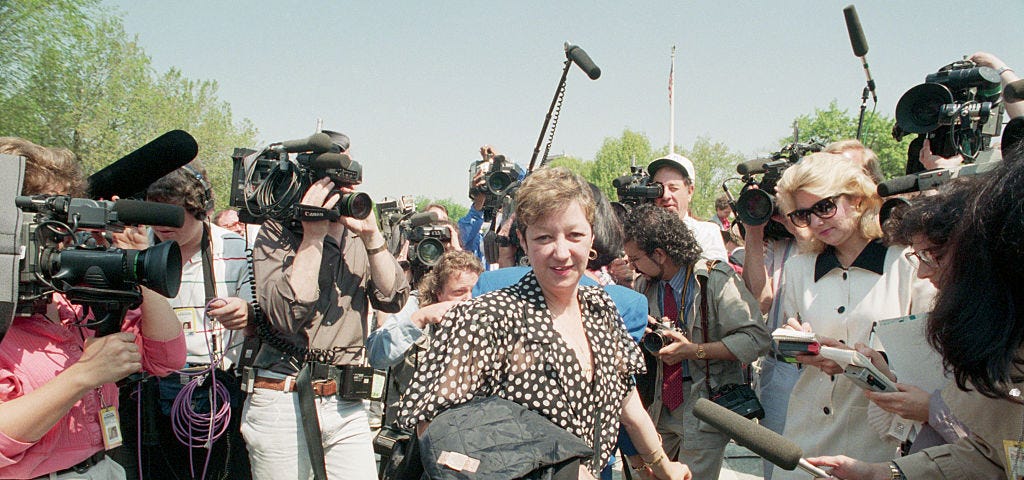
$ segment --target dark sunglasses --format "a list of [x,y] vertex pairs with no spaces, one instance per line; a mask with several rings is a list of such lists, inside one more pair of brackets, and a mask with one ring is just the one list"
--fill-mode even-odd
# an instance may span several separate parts
[[810,222],[810,216],[813,214],[820,219],[825,219],[833,217],[836,213],[837,209],[837,205],[835,201],[838,196],[833,196],[821,200],[813,205],[809,208],[795,210],[787,215],[788,217],[795,226],[802,227],[807,227]]

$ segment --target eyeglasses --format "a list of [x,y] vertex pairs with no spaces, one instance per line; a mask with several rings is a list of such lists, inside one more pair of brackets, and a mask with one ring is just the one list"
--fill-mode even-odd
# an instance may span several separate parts
[[627,257],[626,261],[635,268],[637,267],[637,262],[638,262],[640,258],[649,258],[647,254],[643,252],[640,253],[641,257],[639,258],[631,258],[627,256]]
[[837,208],[836,200],[838,195],[823,199],[806,209],[798,209],[788,214],[788,217],[793,224],[798,227],[807,227],[810,222],[810,216],[813,214],[822,220],[833,217],[836,214]]
[[938,268],[938,262],[941,256],[936,254],[935,251],[937,247],[928,248],[919,250],[912,250],[905,253],[906,258],[912,261],[916,260],[928,267],[934,269]]

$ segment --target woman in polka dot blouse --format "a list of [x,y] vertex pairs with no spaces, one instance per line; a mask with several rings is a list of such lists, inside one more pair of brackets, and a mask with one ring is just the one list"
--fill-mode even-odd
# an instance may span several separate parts
[[515,214],[519,222],[518,236],[534,269],[516,284],[453,307],[444,317],[430,345],[427,361],[421,364],[403,400],[399,420],[405,428],[418,428],[419,433],[440,412],[478,397],[499,396],[537,412],[594,447],[597,454],[580,467],[580,478],[596,478],[612,453],[621,422],[655,478],[690,479],[688,468],[665,457],[653,424],[642,406],[631,376],[644,368],[639,350],[623,326],[610,297],[599,287],[578,287],[592,250],[595,203],[585,179],[563,168],[544,168],[526,177],[518,192]]

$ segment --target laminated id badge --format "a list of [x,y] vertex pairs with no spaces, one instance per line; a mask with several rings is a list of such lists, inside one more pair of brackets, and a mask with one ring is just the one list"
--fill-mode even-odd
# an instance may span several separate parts
[[107,406],[100,409],[99,416],[103,442],[106,450],[112,449],[121,445],[123,441],[118,412],[115,406]]

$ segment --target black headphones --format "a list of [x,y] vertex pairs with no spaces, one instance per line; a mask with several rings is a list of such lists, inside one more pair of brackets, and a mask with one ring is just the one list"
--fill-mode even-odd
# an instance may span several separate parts
[[191,165],[187,164],[182,166],[192,177],[194,177],[203,189],[203,193],[200,198],[200,202],[203,206],[204,215],[214,208],[214,198],[212,188],[212,186],[202,173]]

